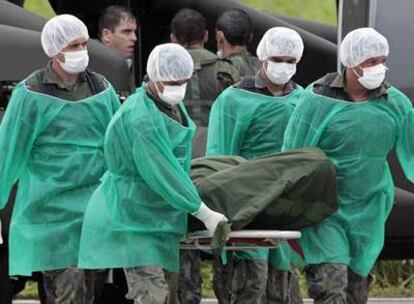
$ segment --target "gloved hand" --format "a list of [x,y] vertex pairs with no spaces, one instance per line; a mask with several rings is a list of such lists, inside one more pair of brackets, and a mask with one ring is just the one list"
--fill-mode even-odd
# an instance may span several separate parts
[[196,212],[192,214],[194,216],[201,221],[202,221],[210,233],[214,234],[215,230],[217,226],[220,221],[228,221],[228,219],[222,214],[214,211],[209,208],[202,202],[200,208]]

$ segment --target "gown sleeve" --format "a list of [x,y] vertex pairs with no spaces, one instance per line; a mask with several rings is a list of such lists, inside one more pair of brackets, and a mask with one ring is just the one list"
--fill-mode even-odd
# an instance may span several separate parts
[[207,140],[206,156],[225,155],[240,155],[241,146],[246,130],[246,123],[242,120],[239,119],[239,112],[244,109],[237,109],[237,106],[231,96],[233,88],[229,88],[218,97],[213,105],[210,114],[208,133]]
[[113,113],[111,114],[115,114],[117,112],[121,105],[120,100],[118,95],[115,91],[113,87],[111,87],[111,93],[112,105],[112,109]]
[[303,93],[303,99],[297,104],[286,128],[283,142],[282,151],[287,151],[298,148],[309,147],[313,147],[317,146],[323,126],[318,124],[320,123],[319,118],[314,116],[316,112],[314,101],[311,97],[307,97]]
[[301,99],[297,104],[285,131],[282,151],[288,151],[293,149],[309,147],[317,147],[327,126],[342,108],[338,103],[331,102],[327,101],[325,97],[312,93],[312,87],[310,86],[301,93]]
[[412,106],[410,101],[405,96],[402,98],[405,98],[403,116],[398,122],[399,122],[396,141],[396,153],[399,161],[406,177],[412,182],[414,182],[414,110]]
[[4,207],[7,202],[11,188],[17,181],[24,171],[36,137],[36,129],[38,128],[37,119],[42,113],[39,113],[40,109],[36,107],[36,104],[29,101],[27,97],[27,91],[21,86],[16,88],[12,95],[0,127],[0,209]]
[[138,134],[137,133],[133,147],[133,156],[137,169],[149,187],[163,198],[167,202],[175,208],[181,211],[192,213],[196,212],[199,208],[201,204],[201,199],[190,177],[173,153],[171,145],[166,133],[161,126],[156,127],[147,127]]

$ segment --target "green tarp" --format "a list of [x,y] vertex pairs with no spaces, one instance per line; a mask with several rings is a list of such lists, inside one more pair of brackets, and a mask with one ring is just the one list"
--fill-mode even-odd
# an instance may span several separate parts
[[[335,168],[322,151],[316,148],[280,153],[252,160],[247,160],[237,156],[223,156],[199,158],[192,161],[191,177],[197,187],[202,200],[211,208],[226,215],[231,223],[231,230],[251,229],[270,230],[296,230],[318,223],[333,213],[338,209]],[[202,223],[193,217],[189,217],[189,230],[193,231],[205,229]],[[215,240],[220,235],[227,234],[222,231],[216,231]],[[229,230],[222,224],[220,229]]]

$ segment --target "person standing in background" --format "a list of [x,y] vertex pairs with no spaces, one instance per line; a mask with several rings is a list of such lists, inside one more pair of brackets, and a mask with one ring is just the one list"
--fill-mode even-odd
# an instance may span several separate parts
[[247,49],[249,44],[253,38],[253,30],[251,18],[249,16],[246,12],[240,9],[231,9],[224,12],[219,18],[216,23],[216,30],[217,54],[220,58],[224,58],[230,61],[232,64],[238,68],[240,77],[250,76],[254,76],[260,68],[261,64],[260,60],[256,57],[251,55]]
[[[193,158],[205,156],[205,149],[208,123],[211,106],[219,94],[227,87],[237,82],[240,78],[238,68],[226,59],[221,59],[215,54],[208,50],[204,47],[208,40],[209,34],[204,16],[197,11],[192,9],[185,8],[177,12],[174,16],[170,24],[171,32],[170,36],[171,42],[177,43],[183,46],[190,54],[194,62],[194,68],[193,73],[187,87],[184,102],[189,115],[194,121],[197,127],[194,139],[192,156]],[[197,250],[182,250],[181,255],[180,286],[179,291],[180,299],[182,304],[197,304],[201,302],[201,288],[202,284],[201,273],[201,263],[200,252]]]
[[133,13],[124,7],[116,5],[113,5],[106,8],[103,12],[99,20],[98,27],[98,37],[101,42],[107,46],[112,48],[118,52],[121,56],[125,58],[130,74],[130,87],[129,92],[125,92],[121,95],[128,95],[134,92],[135,88],[134,61],[134,53],[136,44],[138,39],[137,36],[137,32],[138,28],[137,21]]

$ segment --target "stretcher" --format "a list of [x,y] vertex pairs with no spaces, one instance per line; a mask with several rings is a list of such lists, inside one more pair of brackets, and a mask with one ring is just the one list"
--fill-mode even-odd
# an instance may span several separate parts
[[[230,232],[228,241],[226,243],[223,249],[226,250],[248,250],[262,248],[276,248],[282,243],[291,240],[295,240],[301,238],[301,233],[298,231],[263,230],[241,230],[239,231],[234,231]],[[207,250],[211,249],[210,245],[213,235],[206,230],[189,233],[187,236],[181,243],[181,249],[192,249]]]

